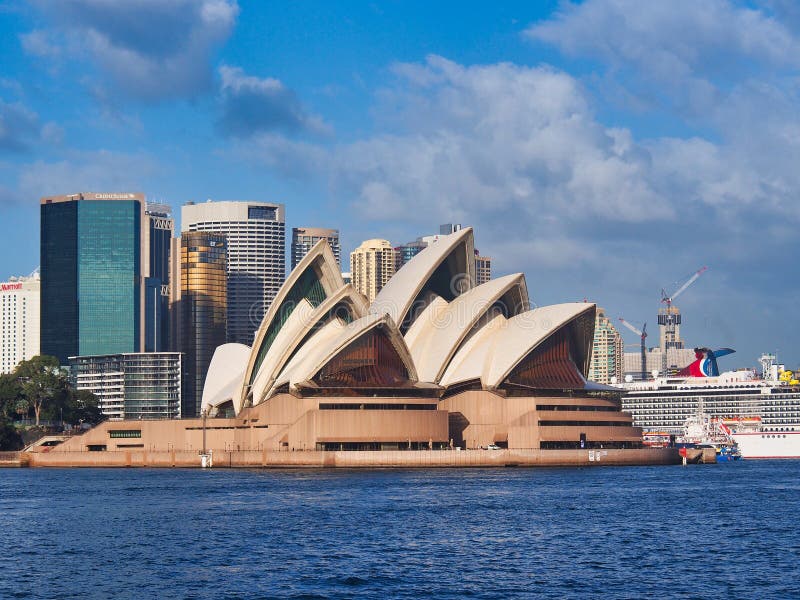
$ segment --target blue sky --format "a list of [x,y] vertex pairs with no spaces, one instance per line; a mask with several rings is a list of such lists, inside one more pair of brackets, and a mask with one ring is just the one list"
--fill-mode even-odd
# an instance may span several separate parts
[[536,304],[591,299],[614,315],[654,326],[661,293],[706,264],[710,270],[676,302],[684,312],[684,337],[689,345],[730,346],[739,351],[724,366],[753,366],[760,352],[775,351],[791,366],[800,363],[797,332],[800,162],[800,6],[790,0],[642,2],[638,0],[588,0],[584,2],[273,2],[221,0],[63,0],[59,2],[5,0],[0,6],[0,222],[5,251],[0,254],[0,277],[28,273],[38,265],[38,197],[84,190],[141,191],[176,208],[188,200],[247,199],[284,202],[289,226],[339,227],[345,254],[367,237],[384,237],[398,244],[435,231],[441,222],[473,224],[480,251],[494,257],[495,274],[523,271]]

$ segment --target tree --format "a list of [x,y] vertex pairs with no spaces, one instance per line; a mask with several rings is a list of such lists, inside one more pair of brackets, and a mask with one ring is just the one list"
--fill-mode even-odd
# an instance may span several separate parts
[[21,400],[22,396],[22,391],[18,379],[12,374],[0,374],[0,418],[3,416],[9,419],[15,418],[18,411],[18,404]]
[[70,386],[64,388],[54,395],[53,401],[42,409],[42,417],[53,421],[60,421],[71,424],[85,423],[94,424],[102,420],[103,416],[99,408],[99,402],[97,396],[86,390],[76,390]]
[[35,426],[39,425],[42,408],[45,404],[53,401],[57,394],[61,393],[68,385],[67,377],[59,367],[59,362],[57,358],[50,356],[43,355],[34,357],[26,361],[22,361],[13,372],[21,386],[22,396],[33,410],[35,415]]

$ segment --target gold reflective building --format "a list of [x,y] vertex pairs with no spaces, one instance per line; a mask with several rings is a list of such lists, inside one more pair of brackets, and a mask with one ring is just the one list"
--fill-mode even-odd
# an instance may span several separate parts
[[179,344],[181,351],[186,353],[185,377],[182,416],[198,416],[206,374],[215,350],[226,342],[227,285],[226,280],[226,236],[198,230],[198,232],[184,232],[181,237],[181,285],[179,306],[180,322]]

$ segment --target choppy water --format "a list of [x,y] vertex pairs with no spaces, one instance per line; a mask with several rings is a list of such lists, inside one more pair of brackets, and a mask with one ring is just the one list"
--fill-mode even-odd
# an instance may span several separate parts
[[440,598],[587,597],[634,598],[799,597],[797,521],[800,503],[800,461],[793,462],[744,462],[727,465],[647,468],[416,470],[82,470],[0,469],[0,598]]

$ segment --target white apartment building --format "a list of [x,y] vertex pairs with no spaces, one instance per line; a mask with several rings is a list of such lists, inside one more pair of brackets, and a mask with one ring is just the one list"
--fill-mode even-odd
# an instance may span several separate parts
[[0,373],[11,373],[21,361],[30,359],[40,353],[40,281],[38,273],[25,277],[12,277],[7,281],[0,284]]

